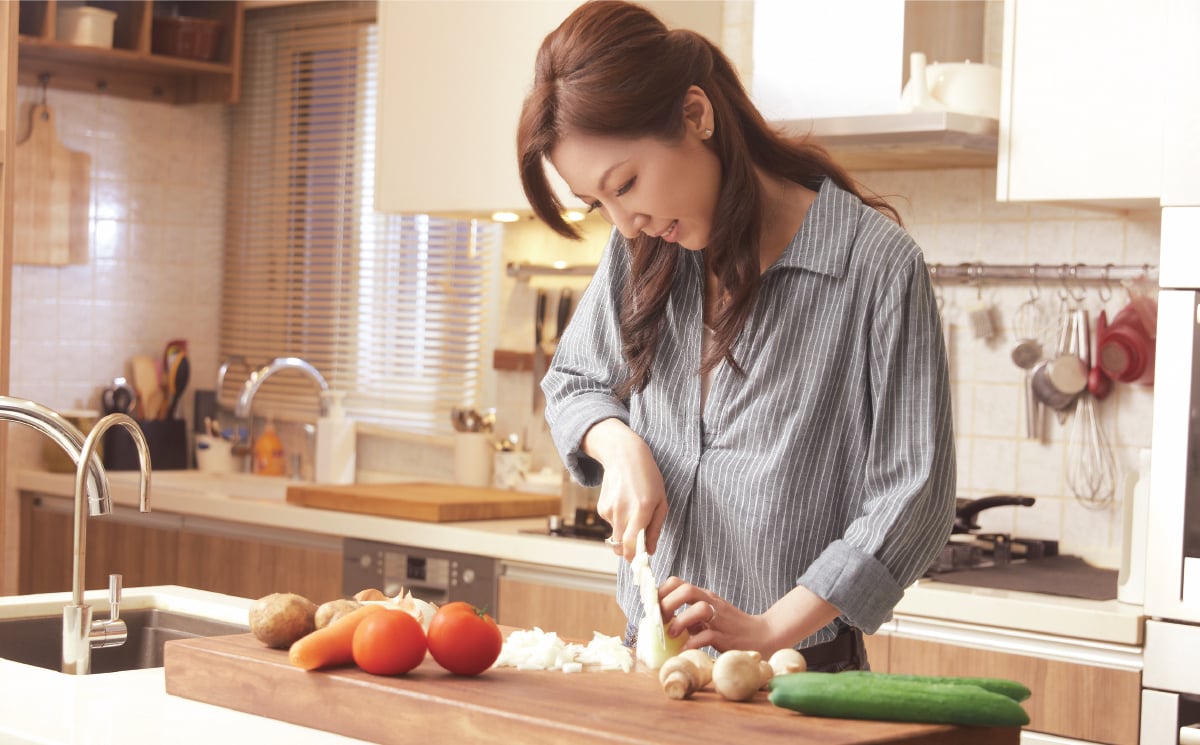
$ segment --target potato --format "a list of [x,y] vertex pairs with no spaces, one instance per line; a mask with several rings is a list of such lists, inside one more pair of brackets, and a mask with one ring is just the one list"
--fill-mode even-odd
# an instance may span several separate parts
[[352,599],[343,598],[325,602],[318,607],[315,614],[315,626],[319,629],[328,625],[342,616],[362,606],[362,603]]
[[384,601],[389,599],[384,593],[377,589],[373,588],[368,588],[360,591],[354,595],[354,600],[362,602],[365,601]]
[[286,649],[297,640],[315,630],[315,614],[317,610],[316,604],[304,597],[293,593],[273,593],[254,601],[249,612],[249,623],[251,631],[258,640],[273,648]]

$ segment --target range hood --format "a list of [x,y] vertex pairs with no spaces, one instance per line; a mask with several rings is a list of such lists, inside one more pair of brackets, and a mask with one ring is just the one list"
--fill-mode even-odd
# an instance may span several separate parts
[[841,165],[850,170],[904,170],[995,167],[999,127],[996,119],[947,111],[925,111],[920,112],[774,121],[774,125],[790,135],[811,135],[814,140],[829,149]]

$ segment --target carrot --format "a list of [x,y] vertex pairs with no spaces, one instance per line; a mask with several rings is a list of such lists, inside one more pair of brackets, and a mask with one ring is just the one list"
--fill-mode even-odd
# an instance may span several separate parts
[[310,633],[293,643],[289,650],[289,660],[294,666],[310,671],[325,667],[349,664],[353,662],[352,643],[354,633],[361,621],[370,613],[386,611],[383,607],[373,604],[367,604],[341,617],[329,625]]

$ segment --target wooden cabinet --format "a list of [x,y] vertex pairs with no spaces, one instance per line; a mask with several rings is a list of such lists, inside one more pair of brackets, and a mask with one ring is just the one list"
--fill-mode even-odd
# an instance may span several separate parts
[[177,584],[242,597],[257,598],[273,592],[290,592],[302,595],[319,604],[342,596],[342,553],[339,539],[280,531],[258,527],[203,521],[199,525],[190,521],[179,537],[179,568]]
[[1138,4],[1135,13],[1124,0],[1008,0],[1004,7],[1003,78],[997,181],[997,201],[1083,202],[1100,206],[1157,207],[1161,187],[1165,81],[1176,73],[1164,66],[1165,0],[1147,0]]
[[980,644],[968,646],[893,634],[887,644],[887,669],[872,662],[875,671],[921,675],[1002,677],[1020,681],[1031,689],[1032,695],[1023,705],[1031,720],[1027,730],[1070,738],[1117,745],[1137,745],[1139,731],[1141,676],[1139,671],[1077,662],[1055,657],[1052,653],[1034,655],[1003,651]]
[[[123,585],[131,587],[175,583],[177,574],[179,518],[152,513],[144,515],[133,508],[116,507],[111,515],[89,519],[87,530],[87,553],[85,567],[85,590],[107,588],[109,573],[123,574]],[[68,591],[72,589],[74,534],[73,501],[61,497],[47,498],[27,495],[22,499],[21,528],[20,594]]]
[[[296,592],[319,603],[341,596],[342,556],[339,538],[157,512],[140,513],[136,509],[118,506],[111,515],[87,519],[86,589],[106,588],[108,573],[121,573],[125,587],[172,584],[254,599],[273,592]],[[72,499],[25,495],[22,500],[19,594],[68,591],[72,588],[74,519]]]
[[[93,1],[87,4],[117,12],[112,48],[82,46],[57,39],[58,0],[20,0],[19,83],[88,92],[103,92],[123,97],[171,103],[219,102],[236,103],[239,94],[243,12],[239,2],[212,0],[189,2],[168,2],[164,0]],[[156,17],[175,15],[219,22],[221,26],[215,54],[211,60],[168,54],[155,39]]]
[[551,568],[508,564],[498,582],[498,623],[523,628],[538,627],[545,631],[557,633],[561,638],[589,642],[596,631],[623,638],[626,626],[626,618],[616,601],[616,581],[614,577]]
[[[577,0],[528,0],[518,3],[472,0],[468,2],[379,2],[379,73],[376,157],[376,209],[389,213],[489,214],[499,210],[529,210],[520,185],[515,154],[515,135],[520,108],[532,80],[535,55],[542,40],[579,4]],[[722,2],[645,2],[670,25],[690,27],[716,40],[722,37]]]

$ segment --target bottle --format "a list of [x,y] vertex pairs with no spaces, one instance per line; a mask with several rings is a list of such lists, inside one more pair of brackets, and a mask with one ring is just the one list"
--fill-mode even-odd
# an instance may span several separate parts
[[259,474],[280,476],[284,475],[286,466],[283,445],[276,431],[274,421],[269,421],[265,426],[254,444],[253,472]]
[[329,390],[321,394],[326,413],[318,418],[316,434],[314,479],[317,483],[330,484],[351,484],[355,482],[356,459],[356,423],[346,417],[343,404],[344,392]]

